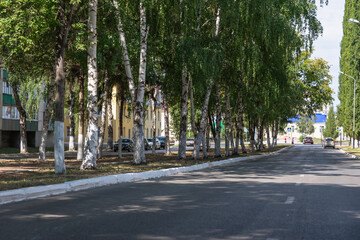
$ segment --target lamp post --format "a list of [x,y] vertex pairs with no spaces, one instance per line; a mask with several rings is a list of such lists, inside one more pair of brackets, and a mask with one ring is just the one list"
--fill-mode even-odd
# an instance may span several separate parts
[[354,83],[354,88],[353,103],[353,148],[355,148],[355,100],[356,86],[356,82],[355,78],[354,78],[351,76],[342,72],[339,72],[342,74],[352,79],[353,79]]

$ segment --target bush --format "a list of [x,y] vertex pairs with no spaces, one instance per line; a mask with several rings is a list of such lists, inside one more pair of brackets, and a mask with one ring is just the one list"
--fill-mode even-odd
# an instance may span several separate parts
[[303,140],[305,137],[305,135],[301,135],[299,139],[300,142],[303,142]]

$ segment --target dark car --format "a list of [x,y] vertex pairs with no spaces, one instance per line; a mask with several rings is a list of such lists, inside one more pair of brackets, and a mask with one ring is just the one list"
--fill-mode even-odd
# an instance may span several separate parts
[[166,138],[164,137],[157,137],[157,138],[160,142],[160,147],[161,149],[165,149],[165,144]]
[[[144,138],[144,144],[146,152],[147,150],[151,150],[151,147],[147,140],[147,139]],[[133,152],[134,150],[134,141],[132,141],[129,145],[129,151]]]
[[313,138],[311,137],[305,137],[303,141],[303,145],[304,144],[308,143],[313,144]]
[[324,149],[327,147],[331,147],[335,149],[335,140],[331,138],[325,138],[322,144]]
[[[125,150],[130,151],[129,144],[130,146],[130,142],[131,144],[133,140],[128,138],[123,138],[122,141],[122,150]],[[114,152],[118,151],[119,147],[119,142],[117,142],[119,141],[115,142],[113,148],[114,146]]]

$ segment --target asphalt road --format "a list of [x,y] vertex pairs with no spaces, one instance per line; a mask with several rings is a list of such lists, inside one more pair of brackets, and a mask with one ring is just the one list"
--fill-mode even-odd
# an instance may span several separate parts
[[354,160],[333,149],[323,149],[318,145],[298,145],[277,155],[260,159],[144,182],[122,184],[58,196],[5,205],[0,206],[0,239],[157,239],[161,240],[184,239],[223,239],[232,240],[236,239],[293,240],[301,239],[328,240],[352,240],[360,239],[360,160]]

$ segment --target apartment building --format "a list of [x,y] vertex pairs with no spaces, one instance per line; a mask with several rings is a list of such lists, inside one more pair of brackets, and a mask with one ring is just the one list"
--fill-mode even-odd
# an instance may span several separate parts
[[[114,86],[112,90],[112,100],[113,128],[113,140],[114,142],[118,140],[120,136],[120,102],[117,98],[120,92],[120,86]],[[122,118],[123,119],[122,130],[122,138],[133,138],[133,113],[131,110],[131,101],[126,101],[124,105],[124,110]],[[153,122],[153,116],[151,108],[151,103],[152,102],[148,101],[145,106],[146,110],[144,120],[144,138],[152,138],[153,136],[152,128]],[[156,110],[156,136],[164,136],[164,110],[161,104],[161,94],[159,94]],[[66,145],[69,142],[70,126],[69,118],[67,115],[64,122],[65,125],[64,130],[65,141]],[[108,138],[107,123],[106,125],[105,132],[104,143],[106,143]],[[100,126],[101,115],[101,111],[98,117],[98,126]],[[77,133],[75,136],[75,142],[77,142]]]
[[[9,75],[5,68],[0,68],[0,117],[0,147],[19,147],[20,141],[20,128],[19,113],[16,107],[15,101],[13,97],[13,91],[8,81]],[[33,119],[28,119],[26,123],[27,129],[27,141],[29,147],[38,147],[40,143],[41,132],[43,124],[44,108],[45,103],[41,100],[40,106]],[[48,146],[51,146],[53,141],[53,134],[50,130],[48,140]]]

